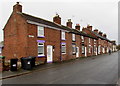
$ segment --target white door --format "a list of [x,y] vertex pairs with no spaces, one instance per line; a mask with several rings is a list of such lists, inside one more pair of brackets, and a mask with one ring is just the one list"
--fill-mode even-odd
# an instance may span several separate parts
[[76,57],[79,57],[79,47],[76,47],[76,51],[77,49],[76,53]]
[[85,57],[87,57],[87,48],[85,46]]
[[98,52],[96,47],[96,54],[97,56],[97,52]]
[[47,48],[47,63],[51,63],[53,60],[53,47],[50,45],[48,45]]

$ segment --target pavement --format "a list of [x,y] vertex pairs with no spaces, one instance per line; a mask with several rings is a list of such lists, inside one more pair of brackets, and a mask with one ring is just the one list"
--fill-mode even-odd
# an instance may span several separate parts
[[16,71],[9,71],[11,70],[7,71],[3,71],[2,73],[2,76],[0,76],[0,80],[10,78],[19,76],[27,74],[38,71],[47,69],[58,66],[60,64],[50,63],[49,64],[45,63],[47,64],[42,64],[35,67],[30,70],[25,70],[21,68]]
[[[0,80],[10,78],[19,76],[27,74],[38,71],[45,70],[47,69],[56,67],[62,65],[67,64],[67,63],[75,61],[77,59],[73,59],[73,60],[66,61],[57,63],[51,63],[41,64],[36,66],[30,70],[25,70],[21,68],[16,71],[12,71],[8,70],[10,71],[5,71],[1,72],[2,74],[2,76],[0,76]],[[83,58],[78,58],[82,60],[85,59],[92,59],[92,56],[91,58],[89,57],[85,58],[87,57]],[[94,57],[94,56],[93,55],[93,57]]]
[[[116,77],[117,73],[116,72],[117,68],[116,65],[118,65],[116,60],[117,58],[114,59],[114,55],[117,56],[115,52],[115,54],[113,53],[112,55],[108,55],[106,54],[84,58],[77,59],[68,61],[67,62],[57,63],[46,64],[37,66],[31,70],[27,70],[19,69],[19,70],[15,72],[9,71],[4,71],[2,74],[1,80],[2,79],[3,79],[3,83],[14,83],[12,82],[19,83],[25,83],[24,80],[30,81],[31,79],[29,78],[31,77],[36,80],[32,80],[33,81],[28,83],[50,83],[50,84],[55,83],[80,83],[84,84],[95,83],[108,83],[112,81],[117,83]],[[13,78],[11,77],[16,77],[16,78],[11,79]],[[105,77],[104,77],[105,75],[109,75]],[[15,76],[20,76],[18,78]],[[23,75],[25,75],[26,76],[21,76]],[[110,63],[109,61],[110,59]],[[25,82],[27,83],[29,82]],[[80,78],[81,77],[83,78]],[[72,82],[71,81],[72,79]]]

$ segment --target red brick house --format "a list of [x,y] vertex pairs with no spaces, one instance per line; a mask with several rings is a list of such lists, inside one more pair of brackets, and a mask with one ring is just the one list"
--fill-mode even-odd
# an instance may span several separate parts
[[96,55],[101,54],[108,53],[108,50],[112,48],[109,48],[113,45],[111,45],[111,41],[108,39],[107,38],[106,34],[103,34],[100,30],[98,33],[98,29],[93,30],[95,31],[92,30],[92,26],[88,25],[87,28],[83,28],[82,31],[85,32],[90,35],[94,37],[96,37],[96,39],[94,39],[88,38],[88,43],[87,41],[88,45],[87,43],[88,47],[88,51],[87,49],[88,53],[87,52],[88,56]]
[[27,14],[22,12],[22,6],[21,6],[18,1],[17,4],[13,6],[13,11],[3,30],[4,30],[4,41],[3,56],[6,56],[6,59],[16,58],[20,59],[22,57],[34,56],[37,57],[37,60],[42,60],[48,62],[46,63],[53,62],[58,62],[60,61],[72,59],[80,57],[84,57],[101,54],[103,53],[102,47],[106,46],[104,51],[105,53],[107,49],[106,48],[110,47],[111,45],[106,37],[99,33],[94,30],[93,32],[92,30],[92,26],[87,26],[87,28],[83,28],[81,32],[80,29],[80,25],[78,24],[77,23],[74,29],[72,26],[72,21],[69,19],[66,24],[66,26],[62,25],[61,24],[61,18],[57,13],[56,15],[53,19],[53,22],[40,18]]
[[112,50],[113,52],[117,51],[117,47],[116,42],[115,40],[110,41],[112,42]]
[[88,24],[87,28],[83,28],[82,31],[95,38],[89,38],[85,39],[87,40],[86,44],[87,42],[86,46],[87,44],[87,49],[88,53],[87,51],[87,56],[90,56],[97,55],[97,48],[98,44],[97,40],[98,40],[97,36],[93,33],[92,32],[92,26],[89,26]]
[[82,50],[80,38],[81,36],[88,37],[92,37],[80,31],[79,32],[80,26],[78,25],[75,30],[72,28],[72,24],[71,20],[68,20],[67,25],[68,26],[61,25],[61,19],[59,15],[57,15],[53,18],[53,22],[39,18],[23,13],[22,12],[22,6],[21,6],[18,1],[17,4],[13,6],[13,11],[8,21],[3,30],[4,30],[4,44],[3,55],[6,56],[6,59],[17,58],[32,56],[39,57],[36,59],[45,60],[45,58],[47,62],[52,62],[66,60],[76,58],[82,56],[80,52]]

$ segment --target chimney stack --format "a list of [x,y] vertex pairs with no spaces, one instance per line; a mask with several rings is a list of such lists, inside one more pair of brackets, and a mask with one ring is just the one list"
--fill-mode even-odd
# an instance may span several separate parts
[[76,24],[75,29],[76,29],[80,31],[80,25],[78,24]]
[[102,36],[106,38],[107,37],[106,34],[102,34],[104,35]]
[[103,33],[100,31],[99,30],[99,34],[101,37]]
[[61,18],[57,13],[55,17],[53,17],[53,22],[58,23],[56,24],[61,24]]
[[88,25],[87,24],[87,28],[92,31],[92,26]]
[[67,26],[71,28],[72,28],[72,24],[71,19],[68,19]]
[[98,29],[95,29],[94,32],[98,33]]
[[18,4],[20,3],[18,1],[13,7],[13,12],[22,12],[22,5]]

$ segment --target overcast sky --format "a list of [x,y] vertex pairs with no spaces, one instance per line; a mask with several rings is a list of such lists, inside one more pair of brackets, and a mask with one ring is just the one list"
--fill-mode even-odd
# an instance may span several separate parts
[[118,1],[120,0],[6,0],[2,0],[0,4],[0,12],[3,12],[1,13],[0,14],[0,41],[4,40],[3,39],[3,33],[2,29],[3,29],[13,10],[13,5],[16,4],[17,1],[21,2],[20,3],[23,7],[23,12],[38,17],[51,21],[57,12],[60,15],[62,22],[63,25],[66,25],[67,19],[72,19],[73,24],[73,28],[74,28],[76,23],[81,25],[81,30],[83,26],[84,27],[86,27],[88,23],[89,24],[93,26],[93,30],[95,28],[102,32],[107,34],[107,37],[111,40],[118,40]]

